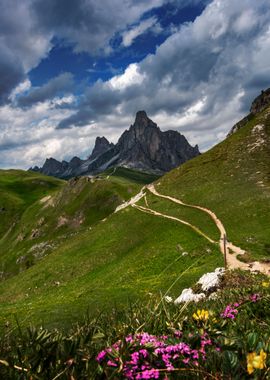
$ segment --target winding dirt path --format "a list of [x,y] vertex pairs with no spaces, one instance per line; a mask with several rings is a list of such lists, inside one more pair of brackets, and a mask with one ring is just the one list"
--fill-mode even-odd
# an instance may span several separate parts
[[[214,244],[219,244],[220,250],[223,255],[226,253],[227,264],[229,269],[237,269],[248,270],[253,272],[257,271],[265,274],[269,276],[270,274],[270,263],[263,263],[256,261],[249,263],[245,263],[237,259],[237,255],[244,255],[246,251],[234,245],[233,243],[226,241],[226,252],[224,248],[224,237],[227,236],[225,228],[220,220],[214,212],[204,207],[185,203],[179,199],[159,193],[152,184],[143,187],[138,194],[133,197],[116,208],[115,213],[116,213],[130,206],[131,206],[142,212],[165,218],[173,220],[188,226],[205,238],[210,242]],[[216,242],[195,226],[188,222],[173,216],[164,214],[150,208],[146,199],[146,203],[147,207],[137,205],[137,202],[146,196],[146,190],[148,190],[155,196],[166,199],[183,206],[197,209],[207,213],[212,219],[220,232],[220,237],[219,242]]]
[[[237,259],[237,255],[241,255],[245,254],[245,251],[239,247],[235,246],[233,243],[229,242],[226,243],[226,253],[224,247],[224,242],[223,238],[227,236],[225,228],[214,212],[204,207],[196,205],[187,204],[176,198],[169,196],[161,194],[156,190],[153,184],[146,186],[146,187],[150,192],[156,196],[167,199],[175,203],[188,207],[198,209],[208,214],[212,219],[216,225],[220,232],[220,237],[219,244],[222,255],[226,254],[228,268],[233,269],[239,269],[253,271],[258,271],[265,274],[270,275],[270,264],[266,263],[261,263],[257,261],[250,263],[245,263]],[[196,227],[188,223],[177,218],[162,214],[150,209],[147,209],[136,205],[136,207],[141,209],[142,212],[147,210],[152,212],[150,213],[157,215],[176,220],[184,224],[188,225],[192,228],[213,243],[214,241],[206,235]]]
[[183,220],[176,217],[175,217],[158,212],[152,209],[137,205],[136,203],[133,203],[132,206],[133,207],[137,209],[146,213],[147,213],[165,218],[174,220],[188,226],[194,230],[196,232],[205,238],[210,242],[214,244],[216,243],[215,241],[210,238],[210,237],[203,233],[200,229],[193,225]]

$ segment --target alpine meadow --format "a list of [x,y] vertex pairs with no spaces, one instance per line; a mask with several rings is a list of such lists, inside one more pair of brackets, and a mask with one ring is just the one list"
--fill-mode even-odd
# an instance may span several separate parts
[[103,1],[81,0],[75,1],[1,0],[0,106],[0,378],[10,380],[163,379],[268,380],[270,376],[270,110],[269,32],[270,10],[268,2],[203,0]]

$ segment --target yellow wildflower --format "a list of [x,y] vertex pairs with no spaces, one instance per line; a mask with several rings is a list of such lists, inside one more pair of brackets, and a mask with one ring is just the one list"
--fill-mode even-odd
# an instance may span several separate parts
[[268,283],[270,282],[263,281],[262,284],[262,286],[268,288],[270,284]]
[[247,370],[249,374],[252,374],[254,371],[254,369],[262,369],[266,367],[266,360],[267,354],[261,348],[259,356],[256,353],[256,352],[249,353],[247,356]]
[[193,314],[193,319],[197,320],[198,321],[204,321],[208,320],[209,316],[209,312],[207,310],[201,309],[203,310],[198,310],[196,311],[198,312]]

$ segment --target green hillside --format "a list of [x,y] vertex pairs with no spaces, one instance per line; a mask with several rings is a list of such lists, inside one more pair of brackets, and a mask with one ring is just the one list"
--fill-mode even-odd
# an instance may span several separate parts
[[[206,271],[222,264],[222,259],[217,245],[210,243],[191,229],[175,222],[151,216],[130,207],[116,214],[112,213],[117,205],[137,193],[150,178],[144,173],[138,173],[125,169],[117,169],[95,179],[87,178],[72,179],[50,197],[41,198],[25,210],[18,225],[7,239],[2,240],[2,247],[11,241],[7,250],[2,252],[2,260],[13,276],[0,283],[1,320],[14,322],[13,314],[19,314],[21,320],[27,323],[31,321],[53,326],[61,324],[65,325],[83,315],[88,307],[89,313],[96,313],[97,309],[110,307],[114,304],[124,304],[139,297],[145,297],[150,292],[164,292],[171,287],[170,294],[178,295],[181,289],[197,279]],[[18,258],[28,254],[29,262],[16,263]],[[54,245],[42,254],[38,255],[44,248],[44,243]],[[60,219],[69,221],[57,228]],[[82,218],[82,211],[84,217],[81,223],[76,222],[78,215]],[[36,237],[31,239],[32,230],[38,231]],[[24,239],[16,239],[23,234]]]
[[[2,190],[1,201],[4,206],[2,213],[4,217],[0,220],[0,228],[6,233],[2,235],[0,243],[2,278],[7,278],[30,267],[77,234],[89,228],[97,222],[102,220],[112,213],[118,205],[138,192],[144,183],[148,183],[153,177],[130,170],[121,170],[121,176],[117,176],[117,168],[111,177],[109,172],[95,178],[87,177],[73,178],[67,182],[29,172],[17,171],[1,172],[0,181]],[[139,184],[132,178],[140,178]]]
[[167,174],[159,182],[156,186],[157,190],[163,194],[167,194],[181,199],[188,203],[204,206],[214,211],[224,224],[228,234],[228,239],[232,241],[237,245],[251,253],[253,258],[269,258],[270,254],[270,133],[270,122],[269,107],[261,113],[253,117],[245,126],[209,151]]
[[[156,196],[144,189],[146,196],[138,200],[135,208],[127,207],[116,213],[112,213],[117,206],[140,191],[143,185],[153,179],[142,173],[119,168],[111,169],[94,179],[88,178],[73,179],[48,198],[38,199],[25,210],[18,225],[6,240],[1,240],[2,248],[9,241],[13,242],[7,251],[1,250],[4,261],[9,268],[17,268],[12,277],[0,282],[0,321],[14,323],[13,315],[17,314],[23,324],[34,323],[49,326],[67,326],[73,321],[81,319],[86,311],[90,314],[96,314],[98,310],[110,308],[114,305],[124,305],[160,292],[176,297],[182,289],[193,284],[201,275],[223,265],[223,258],[219,248],[219,232],[212,218],[200,210],[184,206]],[[269,258],[270,174],[269,170],[270,148],[270,122],[267,110],[248,121],[247,125],[208,152],[190,161],[156,181],[155,186],[158,192],[181,199],[187,203],[206,207],[215,212],[226,228],[229,240],[246,250],[256,259]],[[45,241],[55,244],[48,254],[42,255],[32,263],[19,269],[14,264],[16,259],[32,249],[29,237],[34,227],[40,231],[35,241],[38,245]],[[24,233],[25,238],[15,243],[17,237]]]
[[1,215],[0,224],[0,240],[6,232],[17,222],[24,211],[33,203],[37,200],[59,189],[63,186],[64,182],[58,179],[42,175],[38,173],[31,172],[27,172],[20,170],[0,170],[0,217]]

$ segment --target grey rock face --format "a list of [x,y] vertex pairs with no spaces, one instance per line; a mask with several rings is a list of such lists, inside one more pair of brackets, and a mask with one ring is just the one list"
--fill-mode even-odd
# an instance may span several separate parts
[[48,160],[47,158],[43,166],[40,171],[44,174],[49,175],[55,176],[57,177],[61,177],[61,175],[68,167],[68,163],[65,161],[60,162],[53,158],[49,158]]
[[139,111],[136,115],[135,123],[131,126],[129,130],[124,132],[120,138],[117,147],[119,150],[119,165],[137,168],[149,171],[164,172],[168,171],[178,166],[184,162],[200,154],[197,145],[193,148],[187,141],[185,137],[176,131],[170,131],[162,132],[152,120],[148,118],[145,111]]
[[89,158],[90,159],[92,160],[104,153],[110,149],[114,146],[114,144],[109,142],[105,137],[97,137],[96,139],[94,148]]
[[252,101],[250,112],[253,114],[257,114],[259,112],[260,112],[266,107],[270,105],[270,87],[268,90],[262,91],[260,95],[254,99],[253,103]]
[[261,112],[265,108],[270,105],[270,87],[268,90],[262,91],[260,95],[254,99],[251,105],[250,112],[250,113],[237,123],[234,125],[230,131],[227,136],[228,137],[246,125],[257,113]]
[[79,175],[101,172],[112,166],[122,166],[162,174],[180,165],[186,161],[200,154],[198,146],[192,147],[183,135],[176,131],[171,130],[163,132],[160,130],[156,123],[149,119],[145,111],[138,111],[133,125],[121,135],[117,144],[115,145],[111,143],[104,137],[97,137],[93,151],[87,160],[82,160],[75,156],[69,163],[63,161],[62,163],[52,158],[48,159],[40,170],[44,174],[56,176],[62,178],[68,178]]

